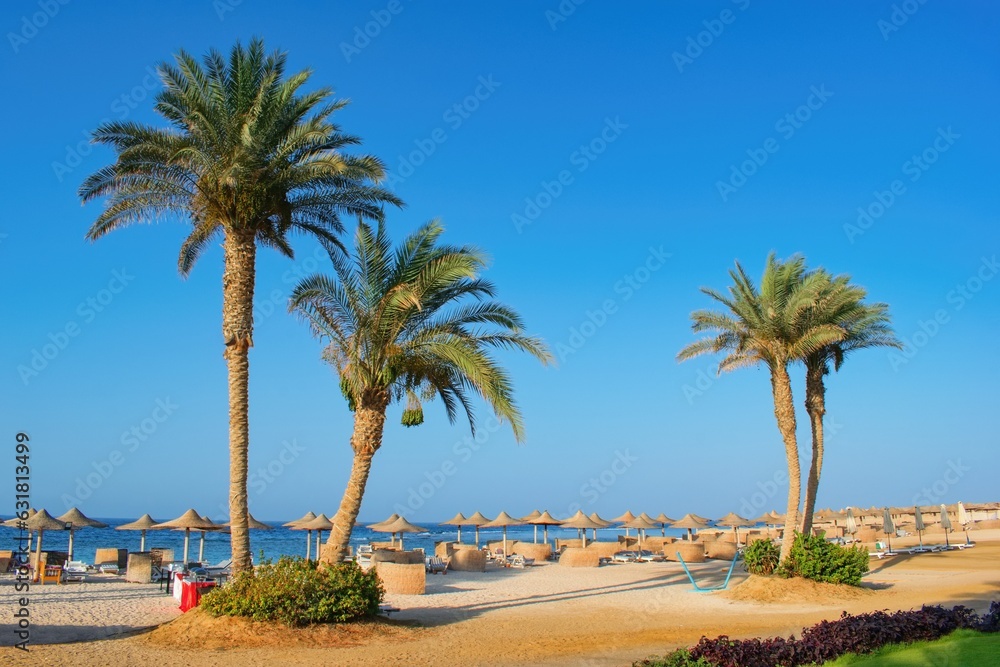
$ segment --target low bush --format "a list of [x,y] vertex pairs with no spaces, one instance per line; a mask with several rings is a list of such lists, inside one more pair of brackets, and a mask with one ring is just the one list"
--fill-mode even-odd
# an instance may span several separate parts
[[844,547],[826,541],[824,535],[810,536],[797,533],[789,555],[777,570],[782,576],[792,577],[797,576],[821,582],[859,586],[864,574],[869,571],[869,553],[862,547]]
[[778,566],[781,547],[767,539],[759,539],[752,542],[744,549],[743,558],[746,571],[755,575],[771,575]]
[[377,615],[384,596],[383,588],[374,570],[366,573],[353,562],[317,567],[316,563],[300,558],[281,557],[277,562],[266,562],[255,569],[253,575],[236,576],[228,585],[209,592],[202,600],[200,606],[213,616],[239,616],[261,621],[277,621],[290,626],[301,626],[316,623],[336,623]]
[[[837,621],[823,621],[803,631],[802,637],[739,640],[733,640],[726,636],[710,639],[704,637],[688,653],[688,660],[703,660],[715,667],[795,667],[822,663],[848,653],[864,654],[889,644],[938,639],[958,629],[968,629],[983,632],[997,632],[997,620],[1000,615],[1000,602],[993,602],[988,613],[980,616],[973,610],[959,605],[949,610],[939,606],[926,606],[918,610],[892,613],[876,612],[852,616],[845,613]],[[681,663],[677,665],[699,664],[699,662]]]
[[685,649],[679,649],[663,657],[656,657],[634,662],[632,667],[713,667],[712,664],[703,658],[693,658],[689,650]]

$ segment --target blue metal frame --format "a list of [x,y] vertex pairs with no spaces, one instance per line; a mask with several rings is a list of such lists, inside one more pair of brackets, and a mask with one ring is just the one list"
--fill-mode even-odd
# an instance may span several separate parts
[[688,568],[681,555],[680,552],[676,552],[677,557],[694,588],[698,592],[710,592],[724,589],[727,587],[739,555],[739,553],[735,554],[723,584],[719,586],[708,588],[700,587],[696,582],[691,572]]

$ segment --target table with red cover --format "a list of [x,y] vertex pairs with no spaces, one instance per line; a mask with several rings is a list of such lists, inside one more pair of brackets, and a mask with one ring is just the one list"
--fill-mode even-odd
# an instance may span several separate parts
[[215,587],[216,583],[212,581],[204,582],[187,581],[186,579],[180,581],[181,587],[181,599],[180,608],[183,613],[199,605],[201,596],[209,589]]

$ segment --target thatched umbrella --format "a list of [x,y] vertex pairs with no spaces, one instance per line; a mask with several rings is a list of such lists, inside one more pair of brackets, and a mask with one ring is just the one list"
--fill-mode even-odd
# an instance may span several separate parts
[[[16,517],[3,521],[0,525],[15,528],[21,527],[20,524],[22,520],[16,516]],[[39,511],[33,508],[28,510],[24,522],[31,518]]]
[[395,521],[383,525],[377,529],[381,532],[389,532],[394,534],[399,533],[399,549],[403,551],[403,533],[418,533],[425,532],[425,528],[416,525],[411,523],[404,517],[398,517]]
[[950,544],[948,534],[952,528],[952,524],[945,505],[941,503],[940,510],[940,517],[939,522],[945,532],[946,542],[946,548],[950,548]]
[[316,518],[315,512],[309,511],[304,516],[298,519],[286,523],[282,525],[292,530],[307,530],[307,535],[306,544],[307,548],[306,553],[306,560],[310,560],[311,552],[311,531],[300,527],[302,523],[307,523]]
[[661,528],[661,536],[665,536],[665,527],[674,523],[676,521],[661,512],[657,517],[653,519],[654,522],[659,524]]
[[192,529],[204,531],[218,528],[211,520],[207,521],[197,514],[194,509],[190,509],[179,517],[167,522],[156,524],[150,528],[155,530],[166,529],[183,529],[185,533],[183,556],[183,562],[186,568],[188,560],[190,533]]
[[687,514],[679,520],[673,523],[673,528],[687,528],[687,540],[692,542],[692,529],[696,529],[700,530],[708,527],[708,523],[695,515],[691,514]]
[[[627,511],[618,517],[610,520],[614,523],[619,523],[624,524],[631,521],[636,518],[630,511],[626,510]],[[629,527],[625,526],[625,536],[628,537],[628,528]]]
[[371,524],[367,526],[368,529],[377,532],[391,532],[390,538],[390,542],[393,547],[395,546],[395,532],[387,531],[384,528],[398,520],[401,516],[396,513],[394,513],[385,520]]
[[582,546],[586,548],[586,529],[603,527],[586,515],[580,509],[571,517],[561,523],[562,527],[577,528],[582,537]]
[[546,510],[537,517],[527,522],[536,526],[540,525],[543,526],[544,538],[543,536],[544,543],[548,544],[548,538],[547,531],[549,526],[561,525],[562,521],[554,517]]
[[154,526],[157,522],[147,513],[135,521],[116,527],[116,530],[141,530],[140,552],[145,552],[146,535],[146,531]]
[[321,554],[322,532],[325,530],[332,530],[333,524],[331,520],[323,513],[309,521],[300,525],[300,529],[313,530],[317,531],[316,542],[316,558],[319,559]]
[[475,544],[478,549],[480,541],[479,531],[479,527],[489,523],[491,520],[483,515],[481,512],[477,511],[466,520],[467,525],[471,525],[475,527]]
[[73,560],[74,530],[77,528],[91,527],[96,528],[106,528],[108,524],[88,518],[77,508],[75,507],[70,510],[55,520],[70,524],[70,532],[68,546],[68,552],[69,560]]
[[451,519],[438,525],[448,525],[457,527],[457,542],[461,544],[461,526],[467,524],[467,519],[463,514],[459,512]]
[[[612,526],[613,522],[604,519],[600,517],[598,513],[595,512],[588,516],[593,521],[598,524],[600,528],[608,528]],[[597,536],[596,532],[597,528],[593,528],[592,531],[593,541],[597,541]]]
[[[68,529],[68,524],[60,521],[53,517],[43,508],[25,522],[29,529],[37,531],[38,534],[36,552],[36,569],[40,566],[41,561],[40,556],[42,548],[43,534],[45,530],[64,530]],[[40,569],[36,573],[36,582],[41,573]]]
[[738,527],[748,527],[752,525],[751,521],[731,512],[717,521],[716,520],[716,525],[729,527],[733,528],[736,544],[739,545],[739,540]]
[[641,556],[642,547],[642,543],[645,538],[645,530],[654,529],[658,526],[650,518],[643,514],[639,515],[625,525],[629,527],[637,529],[637,536],[638,540],[637,545],[637,551]]
[[503,546],[504,556],[508,556],[507,543],[507,526],[513,526],[524,525],[524,521],[510,516],[503,510],[495,519],[483,525],[483,527],[501,527],[503,530]]
[[[535,519],[541,516],[541,512],[537,510],[533,510],[532,512],[525,516],[521,517],[521,521],[527,524],[531,524],[531,520]],[[537,530],[538,524],[533,524],[534,528],[533,543],[537,543]]]

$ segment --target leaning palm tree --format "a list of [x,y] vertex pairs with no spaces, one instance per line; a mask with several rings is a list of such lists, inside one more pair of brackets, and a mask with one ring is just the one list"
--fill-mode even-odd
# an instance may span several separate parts
[[826,410],[824,377],[830,372],[830,366],[839,371],[847,355],[856,350],[875,347],[902,347],[891,327],[887,303],[864,304],[866,289],[850,283],[850,277],[844,275],[833,277],[822,268],[814,272],[821,283],[819,297],[813,310],[811,323],[826,322],[840,327],[846,332],[843,339],[815,350],[803,359],[806,370],[805,405],[810,421],[812,440],[812,455],[807,481],[801,528],[803,534],[810,534],[824,455],[824,438],[823,421]]
[[329,100],[330,89],[301,92],[311,73],[307,70],[285,77],[285,53],[266,54],[262,40],[253,40],[246,49],[238,42],[227,60],[217,51],[208,52],[202,64],[183,50],[176,55],[176,65],[164,64],[158,69],[164,88],[156,97],[155,109],[169,124],[164,128],[123,121],[105,123],[93,133],[93,142],[110,146],[117,154],[116,162],[92,174],[79,190],[84,202],[107,196],[106,206],[86,235],[93,241],[121,227],[171,216],[189,221],[193,229],[182,245],[177,268],[185,277],[206,248],[221,240],[223,251],[223,337],[229,385],[230,510],[234,572],[249,572],[251,567],[247,509],[248,424],[248,351],[252,344],[256,246],[272,247],[289,258],[294,255],[288,239],[290,232],[309,234],[330,248],[338,247],[343,215],[381,220],[383,203],[401,204],[394,196],[376,185],[385,171],[375,157],[346,155],[341,150],[360,141],[340,130],[330,117],[347,102]]
[[784,444],[789,480],[789,488],[781,559],[785,560],[791,548],[793,533],[797,526],[801,493],[801,475],[797,442],[794,404],[788,368],[791,363],[843,337],[843,330],[838,326],[826,323],[808,324],[821,284],[817,277],[806,273],[803,258],[797,257],[781,263],[772,254],[768,257],[759,290],[739,263],[730,273],[733,283],[728,289],[728,295],[709,288],[702,288],[702,292],[724,306],[727,312],[702,310],[692,313],[694,333],[711,332],[708,336],[689,345],[680,351],[677,358],[682,361],[704,354],[725,352],[726,356],[719,362],[718,373],[763,364],[769,369],[777,425]]
[[479,393],[501,421],[509,421],[516,439],[521,442],[524,436],[522,417],[514,401],[510,377],[489,353],[491,348],[525,351],[547,364],[552,358],[543,342],[525,334],[519,314],[494,300],[495,286],[480,277],[486,259],[479,249],[436,244],[443,230],[437,222],[430,222],[408,237],[394,252],[381,222],[376,229],[359,222],[353,257],[332,255],[335,276],[315,275],[304,280],[293,292],[290,308],[305,318],[316,335],[327,342],[323,355],[339,376],[340,387],[354,415],[352,470],[321,560],[328,563],[340,562],[347,552],[351,530],[359,511],[374,455],[381,445],[387,409],[392,403],[406,400],[402,423],[411,427],[423,421],[422,403],[439,396],[452,423],[463,410],[474,432],[476,423],[469,393]]

